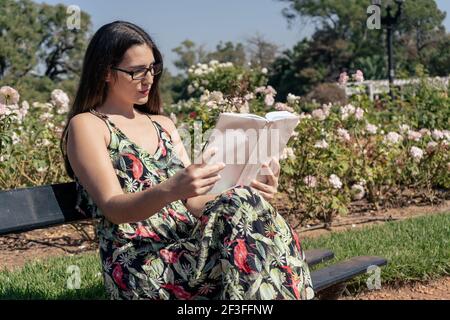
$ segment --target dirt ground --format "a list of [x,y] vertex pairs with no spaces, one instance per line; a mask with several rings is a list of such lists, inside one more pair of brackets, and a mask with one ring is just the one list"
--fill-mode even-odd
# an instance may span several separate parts
[[[26,262],[31,261],[43,260],[51,256],[73,255],[85,252],[97,252],[97,243],[89,239],[94,237],[93,222],[83,222],[75,225],[80,229],[85,230],[85,236],[72,225],[65,225],[4,236],[0,236],[0,270],[5,268],[11,270],[22,267]],[[402,220],[408,218],[450,211],[450,199],[437,206],[410,206],[405,208],[387,209],[342,217],[335,218],[331,227],[326,229],[319,224],[301,228],[296,228],[300,238],[310,238],[328,234],[332,232],[339,232],[371,225],[384,223],[390,220]],[[417,283],[395,288],[385,288],[371,292],[366,292],[354,297],[343,296],[341,299],[450,299],[450,277],[445,277],[428,283]],[[376,219],[376,221],[366,221],[371,219]],[[291,224],[295,223],[288,220]]]
[[367,292],[354,296],[343,296],[338,300],[450,300],[450,275],[442,278],[424,283],[415,283],[409,284],[399,287],[388,287],[377,290]]

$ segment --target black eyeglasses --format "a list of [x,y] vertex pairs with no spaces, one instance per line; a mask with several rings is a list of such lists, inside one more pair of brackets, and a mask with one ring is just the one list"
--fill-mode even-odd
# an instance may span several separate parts
[[144,68],[140,68],[133,71],[125,70],[120,68],[114,67],[112,67],[112,69],[124,72],[128,74],[132,77],[133,80],[141,80],[145,78],[146,78],[148,71],[153,76],[154,76],[162,72],[162,63],[155,63],[148,68],[142,67]]

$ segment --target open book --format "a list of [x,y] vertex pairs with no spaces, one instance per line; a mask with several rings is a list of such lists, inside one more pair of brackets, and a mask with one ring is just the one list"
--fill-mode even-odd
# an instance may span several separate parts
[[208,193],[213,194],[220,193],[237,185],[242,185],[246,186],[251,184],[252,180],[257,179],[264,182],[266,173],[261,170],[262,164],[270,162],[271,158],[279,159],[280,155],[287,143],[299,121],[299,117],[296,115],[287,111],[275,111],[267,113],[264,118],[255,114],[237,113],[221,113],[216,124],[206,144],[203,149],[204,152],[210,148],[217,148],[216,152],[206,163],[211,164],[221,162],[226,164],[225,168],[220,172],[221,178]]

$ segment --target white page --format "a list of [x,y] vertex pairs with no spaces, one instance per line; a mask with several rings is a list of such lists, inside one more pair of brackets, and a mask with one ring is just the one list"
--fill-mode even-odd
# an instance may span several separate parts
[[269,173],[261,170],[261,165],[264,163],[269,163],[273,157],[279,160],[279,158],[283,150],[286,146],[291,136],[293,131],[298,124],[299,117],[287,111],[276,111],[266,114],[266,118],[271,120],[266,125],[267,130],[263,131],[259,138],[257,148],[254,149],[254,153],[258,153],[258,158],[259,162],[256,164],[248,164],[242,172],[239,182],[240,184],[249,185],[252,180],[256,179],[265,183],[266,179],[264,176]]
[[[252,114],[224,113],[220,114],[218,121],[208,141],[205,151],[216,146],[218,150],[214,156],[208,162],[209,164],[223,162],[227,164],[220,174],[222,177],[207,194],[216,194],[224,191],[238,184],[249,185],[254,178],[263,181],[265,179],[258,176],[262,163],[268,162],[271,157],[275,157],[279,159],[280,154],[286,145],[293,131],[298,123],[299,117],[287,111],[276,111],[267,113],[265,118]],[[276,134],[270,131],[273,129],[277,130]]]

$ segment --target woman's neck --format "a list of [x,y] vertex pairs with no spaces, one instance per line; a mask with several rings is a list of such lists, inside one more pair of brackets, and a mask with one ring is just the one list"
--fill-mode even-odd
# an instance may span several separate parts
[[120,115],[127,118],[134,118],[136,114],[134,107],[134,104],[130,104],[129,102],[120,102],[119,100],[109,96],[108,97],[104,103],[96,109],[98,111],[105,114],[116,115]]

